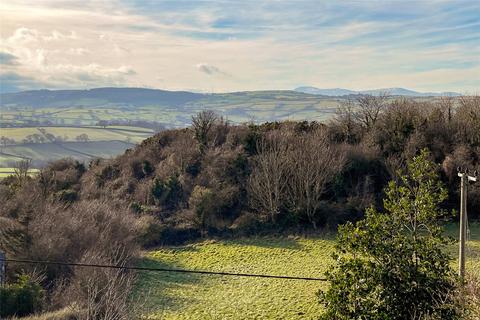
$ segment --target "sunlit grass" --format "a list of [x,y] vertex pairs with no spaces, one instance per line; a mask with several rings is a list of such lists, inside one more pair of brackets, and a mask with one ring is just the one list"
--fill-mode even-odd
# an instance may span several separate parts
[[[9,167],[1,168],[0,166],[0,179],[5,178],[15,173],[15,168]],[[37,169],[29,169],[29,175],[32,176],[38,173],[40,171]]]
[[[316,297],[317,290],[326,288],[327,283],[311,281],[211,276],[176,273],[159,273],[152,272],[140,274],[137,286],[136,294],[146,297],[145,306],[145,317],[151,319],[316,319],[323,310]],[[324,277],[324,272],[333,261],[331,257],[335,242],[333,234],[315,238],[256,238],[232,240],[205,241],[180,247],[166,247],[146,253],[141,266],[250,273],[300,276],[307,277]],[[471,237],[467,247],[467,270],[480,276],[480,224],[470,224]],[[448,225],[447,232],[453,236],[456,235],[457,225]],[[457,257],[458,245],[452,245],[449,249],[453,257]],[[452,264],[456,271],[458,261],[454,260]]]

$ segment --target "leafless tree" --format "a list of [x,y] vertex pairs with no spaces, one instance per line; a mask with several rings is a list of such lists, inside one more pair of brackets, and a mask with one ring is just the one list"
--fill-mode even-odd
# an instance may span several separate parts
[[253,169],[248,181],[248,192],[251,205],[267,216],[274,223],[280,211],[282,204],[285,200],[285,196],[288,185],[288,161],[287,154],[288,144],[277,135],[269,138],[262,138],[257,145],[258,154],[253,161]]
[[37,182],[39,190],[43,200],[46,200],[48,196],[49,192],[54,185],[55,181],[56,173],[56,171],[49,168],[43,168],[38,174]]
[[441,97],[438,103],[442,112],[443,112],[446,117],[447,123],[450,124],[452,120],[455,102],[453,97],[449,96],[445,96]]
[[29,172],[31,165],[31,160],[29,159],[25,159],[18,162],[17,162],[14,168],[14,176],[16,179],[18,185],[20,186],[24,184],[27,180],[29,176]]
[[345,154],[338,147],[331,144],[323,129],[318,129],[312,133],[300,136],[292,149],[289,153],[290,168],[289,191],[289,200],[292,210],[298,214],[306,217],[312,224],[315,229],[317,228],[316,217],[321,205],[321,199],[323,195],[327,184],[342,168],[345,162]]
[[[94,320],[98,319],[109,320],[128,320],[135,316],[130,309],[129,299],[134,285],[134,274],[125,270],[117,269],[108,269],[100,268],[92,270],[82,269],[75,269],[74,280],[69,289],[67,295],[70,301],[76,301],[80,320]],[[87,253],[81,261],[85,263],[90,263],[120,265],[125,265],[130,258],[128,253],[120,248],[117,248],[115,257],[106,258],[100,253],[95,251]]]
[[457,128],[458,133],[457,134],[459,139],[461,143],[466,143],[476,145],[480,145],[480,95],[475,95],[471,96],[466,96],[460,97],[459,101],[459,105],[456,110],[455,117]]
[[[191,136],[187,130],[178,135],[176,139],[166,148],[166,152],[170,153],[172,155],[171,159],[175,164],[177,168],[173,169],[180,172],[184,172],[188,166],[195,158],[198,154],[195,141]],[[172,169],[168,170],[172,172]]]
[[8,254],[13,254],[20,250],[24,241],[24,227],[17,221],[13,219],[6,217],[0,216],[0,251],[4,251]]
[[11,138],[5,136],[1,136],[0,139],[0,143],[3,147],[7,147],[5,146],[10,145],[15,144],[15,140]]
[[[79,135],[75,138],[77,140],[75,141],[84,142],[88,142],[90,140],[88,135],[84,133],[83,133]],[[58,138],[57,139],[58,141]]]
[[209,134],[216,122],[218,118],[214,111],[209,110],[205,110],[200,112],[194,116],[192,116],[192,126],[194,133],[194,135],[199,144],[200,151],[203,153],[208,146],[209,138]]
[[351,99],[346,101],[342,102],[336,111],[336,114],[332,122],[338,127],[341,132],[344,141],[348,143],[352,143],[356,140],[355,136],[356,130],[357,124],[356,126],[355,105]]
[[368,130],[373,127],[376,123],[381,113],[385,108],[389,98],[389,95],[386,93],[381,93],[378,95],[361,95],[356,98],[356,104],[355,119],[361,123],[363,127]]

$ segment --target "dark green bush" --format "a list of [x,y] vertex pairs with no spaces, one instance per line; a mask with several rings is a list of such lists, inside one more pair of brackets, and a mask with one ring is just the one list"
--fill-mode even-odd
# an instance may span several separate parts
[[132,174],[135,178],[139,180],[151,175],[155,170],[151,163],[147,160],[142,160],[144,161],[135,161],[131,164]]
[[67,190],[62,190],[56,193],[56,198],[60,201],[68,203],[71,203],[77,200],[78,196],[77,192],[75,190],[69,189],[65,189]]
[[152,186],[151,193],[153,197],[156,204],[164,206],[170,209],[174,209],[177,204],[181,198],[182,192],[182,187],[177,177],[175,176],[171,176],[165,181],[160,180],[159,178],[155,178]]
[[118,167],[110,164],[106,166],[100,171],[101,172],[96,174],[96,178],[97,186],[101,187],[102,186],[107,182],[105,181],[111,180],[118,177],[120,173],[120,171]]
[[19,317],[28,315],[41,310],[43,304],[45,293],[42,287],[38,284],[32,281],[28,275],[21,275],[18,279],[16,283],[8,284],[4,287],[0,287],[0,317],[17,316]]

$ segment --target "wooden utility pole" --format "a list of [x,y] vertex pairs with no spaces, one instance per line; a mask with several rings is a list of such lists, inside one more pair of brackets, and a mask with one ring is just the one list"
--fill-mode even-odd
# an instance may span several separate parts
[[473,176],[469,176],[468,170],[463,170],[459,168],[458,176],[461,178],[461,188],[460,211],[460,223],[459,246],[459,276],[464,280],[465,272],[465,252],[467,229],[467,203],[468,183],[469,181],[476,182],[477,180],[477,172],[475,171]]

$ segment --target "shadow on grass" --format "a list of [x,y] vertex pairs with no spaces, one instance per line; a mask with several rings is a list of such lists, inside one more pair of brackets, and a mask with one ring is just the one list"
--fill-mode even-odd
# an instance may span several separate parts
[[[470,231],[468,235],[470,240],[476,241],[480,240],[480,222],[469,222],[468,227],[469,231]],[[452,237],[457,240],[458,240],[459,234],[459,223],[455,222],[456,223],[449,223],[444,226],[446,235]]]
[[[143,313],[147,315],[153,314],[160,316],[167,311],[181,310],[189,305],[194,304],[196,300],[190,297],[182,297],[175,294],[175,290],[190,286],[194,287],[203,282],[202,276],[197,274],[173,272],[159,271],[139,271],[137,274],[137,279],[135,287],[134,297],[141,301]],[[146,257],[142,259],[138,265],[140,267],[170,269],[184,269],[183,265],[161,261]]]

